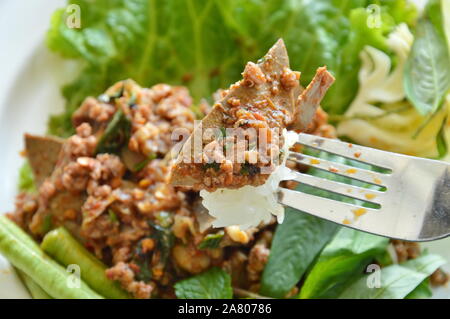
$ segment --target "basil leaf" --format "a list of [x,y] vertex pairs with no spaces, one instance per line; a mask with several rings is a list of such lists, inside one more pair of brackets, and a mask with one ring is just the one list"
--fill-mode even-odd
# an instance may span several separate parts
[[430,288],[429,281],[430,280],[426,279],[410,293],[404,298],[407,299],[426,299],[431,297],[432,296],[432,292]]
[[283,223],[277,226],[268,262],[263,272],[260,293],[265,296],[280,298],[284,297],[298,282],[318,254],[335,233],[338,226],[335,224],[287,207],[285,213],[285,219]]
[[217,267],[214,267],[209,270],[199,275],[180,281],[174,285],[176,296],[181,299],[232,299],[232,294],[231,279],[229,274]]
[[354,298],[365,299],[401,299],[407,296],[437,269],[447,262],[442,257],[430,254],[426,254],[401,264],[396,264],[380,269],[379,277],[381,284],[380,288],[369,288],[367,282],[369,276],[376,276],[378,274],[364,275],[344,291],[339,297],[346,299]]
[[418,24],[414,42],[412,47],[411,52],[405,65],[405,71],[403,82],[406,96],[421,115],[428,115],[433,113],[438,110],[446,93],[450,88],[450,59],[445,40],[441,38],[432,23],[426,19],[422,19]]
[[218,248],[222,239],[224,235],[224,233],[223,231],[219,231],[219,232],[213,234],[209,234],[205,236],[205,237],[200,243],[198,247],[200,249],[214,249]]
[[326,246],[306,278],[306,280],[301,289],[299,297],[303,299],[308,298],[335,298],[345,289],[346,285],[362,273],[367,264],[372,260],[383,253],[388,245],[389,239],[382,237],[347,228],[341,228],[332,241]]

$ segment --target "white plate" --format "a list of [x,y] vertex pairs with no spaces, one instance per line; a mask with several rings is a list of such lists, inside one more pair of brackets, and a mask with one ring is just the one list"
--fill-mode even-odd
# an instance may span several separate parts
[[[22,135],[26,132],[41,134],[45,133],[48,114],[60,112],[65,102],[60,94],[60,88],[62,84],[71,80],[78,70],[74,69],[74,65],[63,60],[49,52],[44,45],[45,32],[48,26],[50,14],[65,2],[61,0],[31,1],[12,1],[0,2],[0,43],[6,43],[0,51],[1,70],[0,79],[0,144],[1,148],[0,165],[0,175],[2,179],[0,186],[0,212],[5,212],[13,210],[17,184],[18,170],[23,161],[19,154],[23,147]],[[0,256],[0,298],[29,298],[28,294],[5,259]],[[423,245],[431,251],[441,255],[450,261],[450,238]],[[434,297],[450,298],[450,288],[440,288],[435,291]],[[450,272],[450,264],[446,264],[446,269]]]

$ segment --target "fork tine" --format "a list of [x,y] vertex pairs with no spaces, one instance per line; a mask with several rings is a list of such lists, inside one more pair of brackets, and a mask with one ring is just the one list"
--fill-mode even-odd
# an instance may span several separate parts
[[350,224],[346,221],[357,221],[360,216],[367,214],[377,214],[379,210],[346,203],[301,192],[280,187],[278,190],[279,198],[279,202],[282,204],[293,208],[313,215],[322,218],[341,224]]
[[330,139],[303,133],[299,133],[297,142],[303,145],[319,150],[335,154],[353,160],[387,169],[393,169],[395,166],[395,162],[398,157],[403,155],[374,149],[340,141],[336,139]]
[[354,179],[374,185],[381,186],[386,186],[386,180],[389,179],[389,176],[384,174],[354,167],[330,161],[300,153],[290,152],[288,159],[296,162],[302,164],[306,165],[336,174],[342,176]]
[[295,176],[292,180],[305,184],[329,191],[339,195],[341,195],[355,199],[364,201],[376,204],[381,204],[381,200],[384,194],[383,192],[338,182],[314,176],[292,171]]

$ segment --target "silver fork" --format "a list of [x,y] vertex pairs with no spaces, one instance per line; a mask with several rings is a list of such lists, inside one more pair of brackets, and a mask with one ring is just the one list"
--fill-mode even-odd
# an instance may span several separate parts
[[[337,155],[356,161],[385,169],[386,174],[367,169],[363,169],[326,160],[308,155],[290,152],[289,160],[376,186],[378,189],[367,188],[334,181],[294,171],[295,176],[292,180],[340,195],[358,200],[355,205],[339,200],[325,198],[286,188],[279,187],[279,203],[330,221],[363,231],[387,237],[411,241],[428,241],[443,238],[450,235],[450,164],[444,162],[414,157],[383,151],[326,138],[300,133],[297,142],[305,146]],[[362,201],[376,205],[377,208],[364,207]]]

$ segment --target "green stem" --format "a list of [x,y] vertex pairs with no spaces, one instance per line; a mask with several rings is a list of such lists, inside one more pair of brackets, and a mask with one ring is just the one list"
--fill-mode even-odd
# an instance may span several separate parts
[[37,284],[27,275],[22,271],[19,269],[15,268],[16,271],[21,280],[28,290],[33,299],[54,299],[48,294]]
[[93,289],[107,298],[118,299],[128,299],[129,295],[120,287],[118,283],[112,280],[108,279],[105,273],[106,269],[105,265],[93,255],[74,238],[71,235],[65,228],[58,228],[47,233],[41,244],[42,249],[61,264],[66,267],[75,264],[79,266],[81,271],[80,273],[82,280],[88,284]]
[[46,255],[32,239],[21,229],[14,223],[5,216],[0,216],[0,252],[16,267],[22,271],[51,296],[54,298],[71,299],[102,299],[102,297],[89,288],[83,281],[79,280],[79,286],[72,286],[68,284],[75,278],[56,262]]

